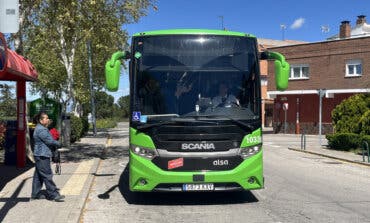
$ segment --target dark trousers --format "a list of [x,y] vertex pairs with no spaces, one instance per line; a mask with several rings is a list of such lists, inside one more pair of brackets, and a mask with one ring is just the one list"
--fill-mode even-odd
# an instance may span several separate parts
[[42,188],[43,184],[45,184],[47,194],[47,198],[52,199],[59,195],[58,189],[57,188],[52,178],[53,178],[53,174],[51,168],[50,159],[49,157],[35,156],[35,170],[33,178],[32,187],[32,192],[31,196],[34,197],[38,197]]

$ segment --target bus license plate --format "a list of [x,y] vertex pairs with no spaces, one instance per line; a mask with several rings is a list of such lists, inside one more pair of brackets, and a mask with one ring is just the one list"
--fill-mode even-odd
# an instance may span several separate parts
[[214,184],[212,183],[208,183],[210,184],[183,184],[183,191],[210,191],[214,190]]

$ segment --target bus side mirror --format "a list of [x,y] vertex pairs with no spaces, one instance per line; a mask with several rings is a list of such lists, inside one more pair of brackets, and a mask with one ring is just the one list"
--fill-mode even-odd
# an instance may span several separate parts
[[275,82],[277,90],[283,91],[283,90],[287,89],[290,69],[290,64],[285,61],[285,57],[281,54],[276,52],[270,52],[266,51],[268,52],[262,52],[259,58],[263,60],[268,59],[274,59],[275,75]]
[[130,54],[128,51],[122,52],[123,51],[118,51],[112,55],[111,59],[107,61],[105,67],[106,87],[109,91],[117,91],[119,86],[119,79],[121,68],[121,60],[124,59],[130,59]]

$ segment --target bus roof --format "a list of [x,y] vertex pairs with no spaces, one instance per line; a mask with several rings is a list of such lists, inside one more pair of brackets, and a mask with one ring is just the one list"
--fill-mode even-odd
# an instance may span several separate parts
[[159,30],[143,32],[138,33],[134,34],[135,38],[137,36],[143,36],[164,35],[215,35],[234,36],[242,36],[251,37],[255,38],[255,36],[253,35],[240,32],[237,32],[225,30],[218,30],[198,29],[169,29],[167,30]]

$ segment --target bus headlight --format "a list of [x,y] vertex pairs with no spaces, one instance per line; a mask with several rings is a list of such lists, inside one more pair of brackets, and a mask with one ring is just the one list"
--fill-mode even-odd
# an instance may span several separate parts
[[246,159],[258,153],[261,149],[261,145],[257,145],[257,146],[248,147],[244,148],[240,148],[239,152],[240,156],[244,159]]
[[151,160],[156,156],[157,156],[157,153],[155,149],[144,148],[139,146],[133,145],[131,145],[130,148],[132,152],[140,156]]

